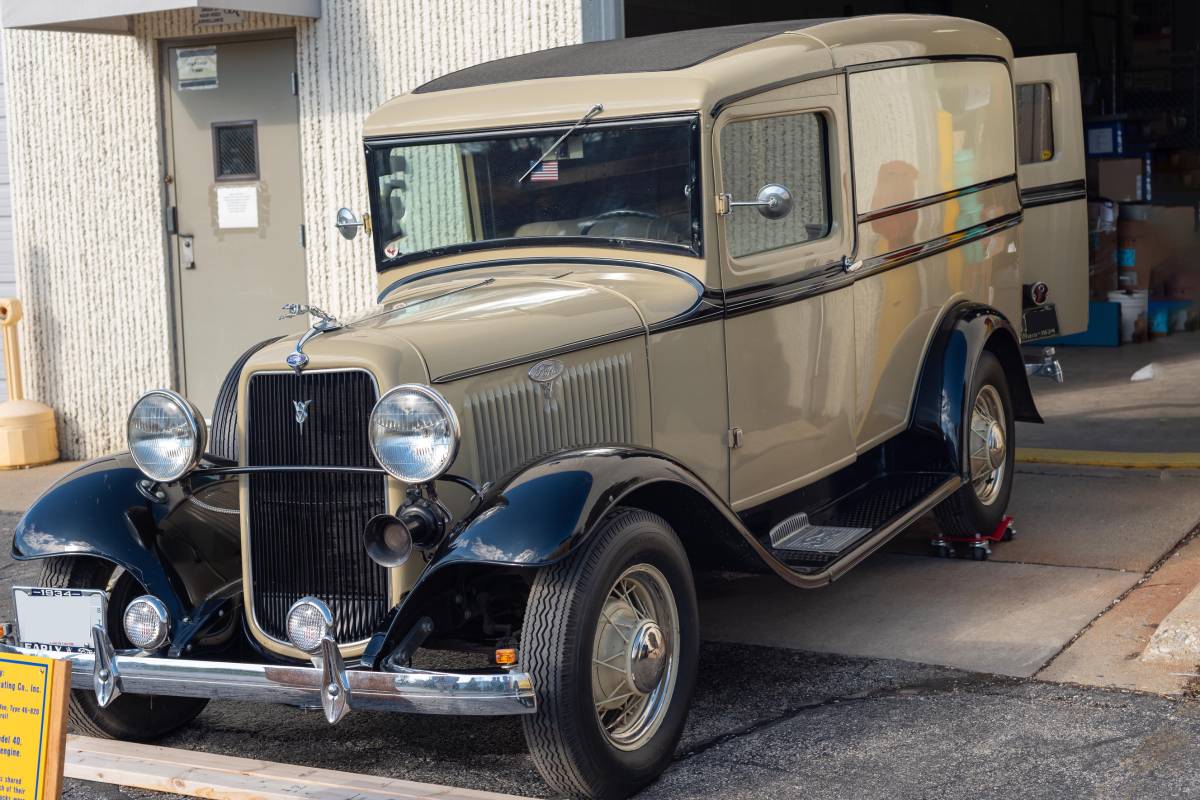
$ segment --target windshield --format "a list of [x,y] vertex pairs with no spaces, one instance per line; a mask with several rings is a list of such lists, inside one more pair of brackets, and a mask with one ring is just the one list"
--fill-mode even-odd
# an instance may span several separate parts
[[547,239],[594,245],[601,239],[700,252],[700,207],[697,181],[696,118],[589,124],[572,134],[539,163],[538,159],[570,126],[448,140],[368,144],[368,157],[372,188],[372,209],[377,256],[383,268],[426,256],[494,246],[542,243]]

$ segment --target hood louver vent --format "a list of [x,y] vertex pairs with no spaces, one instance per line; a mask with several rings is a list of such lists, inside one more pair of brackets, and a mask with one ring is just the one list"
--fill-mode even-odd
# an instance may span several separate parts
[[604,444],[630,444],[634,441],[630,355],[624,354],[567,368],[554,387],[554,406],[548,413],[540,388],[529,380],[495,388],[467,397],[467,409],[473,423],[474,443],[481,481],[493,481],[518,466],[547,453],[568,448]]

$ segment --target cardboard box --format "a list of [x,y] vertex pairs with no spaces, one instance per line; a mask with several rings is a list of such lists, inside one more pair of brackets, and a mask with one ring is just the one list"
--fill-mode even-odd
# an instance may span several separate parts
[[1118,226],[1118,244],[1117,261],[1119,272],[1119,285],[1121,289],[1147,289],[1160,294],[1166,275],[1166,266],[1173,258],[1188,261],[1196,251],[1196,236],[1195,232],[1196,212],[1193,206],[1158,206],[1125,204],[1122,208]]
[[1134,158],[1087,159],[1087,182],[1093,195],[1120,202],[1140,202],[1144,200],[1144,185],[1143,160]]

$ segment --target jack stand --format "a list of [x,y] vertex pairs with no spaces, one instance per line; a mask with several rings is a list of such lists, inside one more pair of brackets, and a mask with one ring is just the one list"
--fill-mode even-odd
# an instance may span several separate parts
[[939,535],[931,539],[930,545],[936,557],[951,558],[957,555],[954,544],[966,544],[966,550],[972,560],[980,561],[987,560],[991,554],[991,543],[1014,540],[1016,534],[1012,518],[1006,514],[991,534],[979,534],[973,537],[960,537]]
[[1042,351],[1042,360],[1038,362],[1025,362],[1025,368],[1028,376],[1044,377],[1052,379],[1060,384],[1064,382],[1063,370],[1061,364],[1055,357],[1056,352],[1054,347],[1045,347]]

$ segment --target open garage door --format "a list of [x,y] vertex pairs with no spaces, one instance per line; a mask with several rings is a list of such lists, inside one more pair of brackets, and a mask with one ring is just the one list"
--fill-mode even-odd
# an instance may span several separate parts
[[1018,109],[1018,174],[1025,217],[1023,245],[1022,280],[1028,287],[1042,281],[1050,289],[1043,301],[1055,307],[1058,328],[1028,329],[1023,334],[1029,339],[1084,331],[1088,325],[1088,256],[1085,164],[1077,57],[1072,53],[1015,59],[1014,75]]

